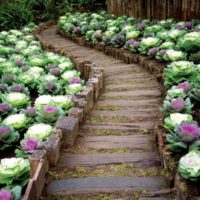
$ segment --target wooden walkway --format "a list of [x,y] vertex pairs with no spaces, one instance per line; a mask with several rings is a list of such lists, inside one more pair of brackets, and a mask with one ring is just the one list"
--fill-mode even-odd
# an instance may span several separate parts
[[138,199],[143,200],[160,200],[171,199],[168,195],[168,185],[161,167],[158,152],[155,147],[153,131],[157,123],[159,118],[160,96],[161,94],[159,86],[154,76],[140,66],[133,64],[125,64],[121,61],[108,56],[98,51],[88,48],[80,46],[56,33],[56,26],[52,26],[40,34],[41,39],[46,43],[56,46],[59,50],[71,52],[74,56],[90,61],[96,65],[104,68],[105,72],[105,89],[103,93],[94,108],[90,113],[85,123],[81,128],[81,137],[77,139],[76,144],[72,149],[63,149],[61,158],[58,167],[49,171],[49,183],[43,199],[90,200],[129,200],[134,200]]

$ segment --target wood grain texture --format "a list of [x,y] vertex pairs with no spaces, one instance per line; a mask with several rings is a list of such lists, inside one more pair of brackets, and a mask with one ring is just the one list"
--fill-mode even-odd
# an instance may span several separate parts
[[77,139],[76,143],[79,144],[79,148],[82,149],[108,149],[123,148],[127,148],[142,149],[146,147],[150,144],[150,136],[149,136],[142,134],[135,134],[137,135],[119,136],[95,136],[81,137]]
[[97,193],[103,193],[124,192],[132,192],[148,190],[149,191],[153,191],[158,189],[161,188],[166,185],[166,183],[164,179],[160,177],[90,177],[86,178],[66,179],[61,180],[57,180],[50,183],[48,187],[47,192],[51,194],[54,193],[62,193],[66,195],[73,194],[83,194],[88,193],[92,194]]
[[199,7],[200,5],[200,1],[198,0],[107,0],[107,4],[108,6],[107,8],[109,12],[118,16],[126,15],[141,18],[159,19],[174,18],[177,20],[183,20],[200,19],[200,11]]
[[59,164],[57,165],[64,167],[64,166],[71,167],[83,166],[88,167],[94,167],[100,165],[116,164],[127,163],[132,163],[136,164],[136,165],[144,168],[149,167],[155,166],[159,166],[160,162],[159,160],[160,160],[158,153],[154,152],[141,152],[139,153],[120,153],[122,154],[116,153],[108,153],[88,154],[79,154],[65,153],[61,154],[61,158]]

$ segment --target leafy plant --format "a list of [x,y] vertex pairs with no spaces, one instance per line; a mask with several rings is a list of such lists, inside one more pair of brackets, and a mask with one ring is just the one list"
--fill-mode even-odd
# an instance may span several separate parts
[[195,181],[199,179],[200,175],[200,152],[196,150],[192,150],[194,151],[191,151],[181,158],[179,162],[178,171],[183,178],[188,179],[192,181]]
[[6,159],[2,159],[0,163],[0,184],[7,187],[8,188],[12,188],[17,185],[24,186],[28,183],[29,177],[30,168],[30,164],[28,160],[20,158],[4,158]]

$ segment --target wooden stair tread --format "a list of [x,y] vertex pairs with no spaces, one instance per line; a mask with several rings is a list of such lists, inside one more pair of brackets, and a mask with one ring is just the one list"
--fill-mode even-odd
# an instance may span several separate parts
[[107,153],[87,154],[83,154],[63,153],[62,152],[61,157],[58,165],[63,167],[65,166],[70,167],[85,166],[89,167],[101,165],[115,164],[128,163],[133,163],[141,167],[147,167],[158,166],[160,163],[160,159],[158,153],[154,152],[141,152],[137,153]]
[[150,136],[142,134],[134,134],[136,135],[118,136],[91,136],[81,137],[77,138],[76,142],[79,146],[80,149],[84,148],[85,149],[105,149],[124,148],[135,148],[133,149],[139,148],[141,149],[150,144]]
[[165,186],[166,186],[166,181],[164,178],[160,177],[88,177],[86,178],[80,178],[70,179],[56,180],[50,183],[47,189],[47,192],[51,194],[54,193],[59,193],[64,195],[79,194],[83,194],[87,193],[91,194],[100,193],[106,193],[127,192],[137,192],[146,190],[151,191],[153,191]]

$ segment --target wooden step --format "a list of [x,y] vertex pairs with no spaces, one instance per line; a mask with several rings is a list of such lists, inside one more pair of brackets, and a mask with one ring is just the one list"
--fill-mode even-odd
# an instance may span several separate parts
[[107,92],[103,93],[102,97],[124,97],[122,96],[129,97],[140,97],[142,96],[145,97],[143,96],[148,97],[159,97],[161,96],[161,92],[158,90],[134,90],[136,91],[120,92]]
[[166,186],[166,180],[161,177],[89,177],[85,178],[81,178],[69,179],[57,180],[50,183],[47,189],[47,193],[49,194],[53,194],[54,193],[66,195],[79,194],[84,194],[89,193],[87,194],[106,193],[116,193],[127,192],[125,193],[141,192],[145,190],[149,191],[153,191]]
[[130,79],[134,80],[135,78],[135,80],[140,79],[145,79],[145,80],[149,78],[151,79],[155,77],[148,75],[150,74],[144,73],[124,73],[120,72],[122,73],[114,74],[111,76],[109,75],[105,76],[105,82],[113,81],[118,80],[124,80],[125,83],[127,79],[128,80],[132,80]]
[[61,157],[58,165],[62,167],[76,167],[80,166],[89,167],[94,167],[100,165],[116,164],[127,163],[133,163],[137,166],[144,168],[156,166],[160,166],[160,161],[158,153],[154,152],[141,152],[137,153],[108,153],[88,154],[81,154],[63,153],[62,152]]
[[158,115],[156,114],[154,109],[151,108],[147,109],[134,109],[132,108],[128,110],[94,110],[89,113],[90,116],[94,116],[98,115],[105,116],[134,116],[137,118],[138,117],[150,117],[148,116],[153,117]]
[[137,135],[119,136],[93,136],[81,137],[77,138],[76,143],[77,144],[78,144],[80,149],[106,149],[125,148],[144,149],[144,148],[150,145],[151,146],[150,141],[151,143],[150,136],[142,134],[135,134]]
[[129,131],[136,133],[134,132],[139,132],[140,130],[147,129],[148,132],[154,129],[155,127],[155,122],[148,123],[142,122],[144,123],[122,123],[108,124],[108,122],[105,126],[105,123],[101,122],[103,123],[86,124],[81,127],[82,130],[114,130],[130,132]]
[[149,106],[150,108],[155,107],[159,107],[159,101],[156,99],[145,99],[141,100],[137,101],[139,100],[101,100],[97,101],[97,106],[115,106],[132,107],[142,106],[146,107]]
[[157,89],[157,91],[159,86],[156,84],[152,83],[146,84],[148,83],[140,83],[134,82],[136,83],[131,83],[127,84],[129,83],[115,84],[106,84],[105,87],[105,92],[107,92],[107,90],[113,90],[111,91],[120,90],[137,90],[141,89],[146,90],[153,90]]

